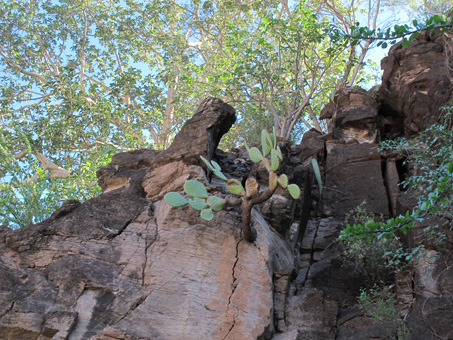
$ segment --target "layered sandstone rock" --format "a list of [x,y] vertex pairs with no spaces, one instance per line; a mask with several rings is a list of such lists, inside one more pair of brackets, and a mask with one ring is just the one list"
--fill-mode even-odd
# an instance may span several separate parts
[[434,34],[424,31],[405,49],[400,42],[392,47],[388,56],[382,60],[381,67],[384,71],[382,82],[379,92],[382,102],[382,113],[386,120],[386,127],[389,134],[397,134],[402,127],[406,137],[413,137],[422,129],[438,120],[441,114],[439,110],[448,100],[453,99],[453,75],[451,71],[453,65],[452,54],[453,33],[449,32],[442,34],[438,31]]
[[[194,160],[196,156],[209,154],[234,120],[234,109],[218,100],[212,99],[203,102],[193,119],[188,121],[170,149],[161,153],[151,150],[142,150],[116,155],[109,166],[103,168],[98,172],[100,184],[104,191],[101,196],[83,203],[75,201],[66,202],[50,219],[25,229],[15,230],[1,229],[0,258],[0,338],[6,340],[29,339],[244,339],[270,338],[274,331],[273,298],[274,272],[290,273],[294,267],[293,253],[286,242],[272,229],[258,211],[253,211],[252,223],[258,232],[258,239],[253,244],[243,241],[241,234],[241,216],[238,210],[220,211],[210,223],[201,219],[198,212],[187,207],[173,208],[163,201],[164,194],[170,190],[180,191],[186,179],[197,179],[208,184],[203,170]],[[225,189],[214,185],[208,189],[224,197]],[[188,148],[184,138],[199,141]]]

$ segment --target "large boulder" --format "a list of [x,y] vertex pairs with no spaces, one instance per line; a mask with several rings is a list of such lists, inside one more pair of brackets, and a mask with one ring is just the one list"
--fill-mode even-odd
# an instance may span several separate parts
[[[234,109],[218,100],[208,100],[203,103],[192,120],[188,121],[181,132],[189,139],[185,142],[179,136],[168,151],[142,150],[116,155],[109,166],[102,168],[98,173],[103,194],[86,202],[67,201],[50,219],[18,231],[0,227],[0,339],[11,340],[97,339],[101,340],[231,339],[269,339],[274,332],[274,290],[276,273],[287,277],[294,267],[294,256],[291,248],[269,225],[258,210],[252,210],[252,224],[259,234],[255,243],[245,242],[241,234],[241,213],[236,209],[218,212],[211,222],[203,221],[198,211],[185,207],[173,208],[162,199],[167,191],[181,191],[186,179],[196,179],[208,185],[204,171],[196,160],[202,153],[210,158],[226,128],[234,121]],[[225,197],[225,188],[220,185],[208,186],[210,193]]]
[[375,143],[379,140],[378,131],[378,116],[379,104],[373,91],[369,92],[359,88],[346,88],[340,90],[322,111],[320,117],[322,119],[331,119],[331,128],[333,135],[333,139],[342,140],[347,143]]
[[427,126],[437,122],[441,114],[439,108],[446,104],[448,100],[453,99],[453,75],[451,71],[452,64],[451,55],[451,48],[452,32],[441,34],[438,30],[433,34],[424,30],[407,48],[403,47],[401,42],[391,48],[388,56],[381,61],[381,67],[383,71],[382,84],[379,90],[379,96],[382,102],[382,113],[387,119],[388,130],[397,125],[404,129],[405,137],[413,137],[421,130]]

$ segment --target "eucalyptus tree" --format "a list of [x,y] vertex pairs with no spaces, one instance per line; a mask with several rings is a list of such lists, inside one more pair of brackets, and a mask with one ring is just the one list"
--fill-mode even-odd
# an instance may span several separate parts
[[0,3],[0,58],[1,96],[0,119],[1,185],[0,200],[2,207],[0,223],[23,226],[38,220],[45,216],[65,198],[88,198],[98,193],[94,173],[99,166],[107,162],[113,153],[141,147],[163,148],[168,146],[174,133],[190,113],[193,96],[182,79],[192,72],[189,61],[197,57],[190,47],[188,36],[191,27],[187,23],[186,12],[171,1],[105,1],[95,0],[25,1],[19,0]]
[[46,216],[64,199],[71,198],[85,199],[98,193],[94,173],[99,166],[106,163],[113,153],[143,147],[166,148],[173,136],[201,98],[210,94],[207,85],[209,70],[202,67],[226,32],[226,22],[234,22],[236,17],[244,19],[249,10],[246,6],[229,2],[192,1],[184,4],[178,1],[166,0],[140,1],[102,0],[33,0],[27,1],[15,0],[0,3],[0,76],[1,80],[0,135],[0,205],[0,224],[25,226]]
[[[252,113],[261,112],[262,127],[274,126],[279,137],[289,139],[298,123],[303,122],[306,128],[314,127],[320,131],[323,129],[318,121],[319,112],[315,112],[313,105],[318,98],[325,98],[330,93],[345,68],[344,55],[346,48],[341,37],[330,29],[329,23],[321,19],[306,9],[303,2],[292,8],[285,6],[269,6],[260,12],[251,10],[246,20],[227,23],[227,32],[222,37],[222,42],[216,46],[217,50],[207,62],[209,69],[219,70],[211,75],[211,86],[220,86],[219,92],[238,107],[245,121],[251,122]],[[241,135],[250,136],[250,131],[241,131]],[[249,127],[251,131],[256,132],[252,122]]]

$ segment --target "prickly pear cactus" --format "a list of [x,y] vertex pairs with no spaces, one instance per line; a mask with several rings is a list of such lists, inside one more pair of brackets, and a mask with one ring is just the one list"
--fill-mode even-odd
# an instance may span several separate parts
[[[202,160],[211,171],[219,178],[226,182],[226,187],[228,191],[234,195],[238,196],[239,200],[237,204],[241,204],[243,215],[243,230],[245,238],[252,243],[255,240],[256,232],[250,228],[250,216],[253,205],[261,203],[270,198],[277,188],[279,186],[288,191],[292,198],[297,199],[300,197],[300,190],[297,184],[288,184],[288,177],[284,174],[278,176],[276,173],[283,158],[282,153],[277,144],[275,129],[271,135],[267,131],[263,130],[261,134],[261,140],[262,148],[261,150],[256,147],[249,148],[246,144],[245,146],[253,163],[262,163],[269,173],[269,184],[267,190],[260,193],[259,186],[255,178],[250,178],[245,182],[245,189],[239,180],[235,179],[229,179],[222,173],[220,165],[214,161],[210,161],[200,155]],[[200,211],[200,216],[207,221],[213,220],[214,212],[224,209],[227,205],[225,200],[216,196],[209,196],[204,184],[195,180],[188,180],[184,185],[184,190],[189,199],[178,193],[172,192],[167,193],[164,198],[167,203],[172,206],[177,207],[183,206],[188,204],[192,209]]]

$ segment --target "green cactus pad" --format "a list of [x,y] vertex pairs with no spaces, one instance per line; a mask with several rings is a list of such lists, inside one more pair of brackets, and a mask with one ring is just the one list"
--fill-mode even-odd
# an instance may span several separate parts
[[202,159],[202,160],[211,171],[214,171],[214,168],[208,160],[202,156],[199,157]]
[[293,199],[299,199],[300,195],[300,188],[295,184],[289,184],[287,188],[289,192]]
[[186,205],[188,202],[181,194],[174,192],[170,192],[165,195],[164,200],[170,205],[174,207],[178,207]]
[[263,158],[262,161],[263,165],[265,166],[266,170],[270,172],[271,170],[271,166],[269,160],[267,158]]
[[278,179],[276,173],[272,171],[272,172],[269,173],[269,176],[270,184],[272,188],[276,188],[278,184]]
[[190,206],[195,210],[201,211],[202,210],[208,207],[208,204],[203,200],[197,197],[193,200],[190,200],[188,201]]
[[277,146],[276,149],[277,155],[280,160],[283,160],[283,156],[280,148]]
[[253,147],[249,149],[249,156],[253,163],[259,163],[263,157],[262,153],[261,152],[258,148],[254,147]]
[[319,167],[317,160],[313,158],[311,162],[314,170],[315,176],[319,186],[319,192],[322,193],[322,188],[323,190],[321,175]]
[[229,191],[233,194],[240,196],[246,195],[245,194],[245,190],[244,188],[238,180],[234,179],[229,179],[226,184],[228,191]]
[[187,194],[193,197],[197,197],[205,199],[209,197],[208,196],[205,186],[200,182],[196,180],[188,180],[184,185],[184,189]]
[[202,159],[202,160],[213,173],[219,178],[225,181],[227,181],[227,179],[225,175],[221,172],[221,168],[219,164],[217,162],[213,161],[209,162],[207,159],[202,156],[199,157]]
[[212,209],[205,209],[201,211],[201,216],[204,220],[209,221],[211,221],[213,218],[213,213]]
[[208,199],[208,203],[214,211],[219,211],[223,209],[224,207],[225,202],[222,198],[215,196],[210,196]]
[[262,130],[261,137],[261,141],[263,153],[264,158],[265,157],[268,155],[272,148],[272,142],[271,138],[267,132],[266,130]]
[[277,146],[277,137],[275,127],[273,127],[273,132],[271,138],[272,136],[273,145],[274,150]]
[[272,149],[271,152],[271,168],[273,171],[277,171],[280,165],[279,156],[278,158],[277,151],[274,149]]
[[213,173],[219,178],[225,181],[227,181],[228,180],[226,176],[219,170],[215,169],[214,171],[213,169]]
[[282,187],[286,189],[288,185],[288,179],[286,175],[284,174],[283,174],[278,178],[278,182]]
[[220,165],[216,162],[212,160],[211,163],[214,169],[215,169],[219,171],[221,170],[221,169]]

